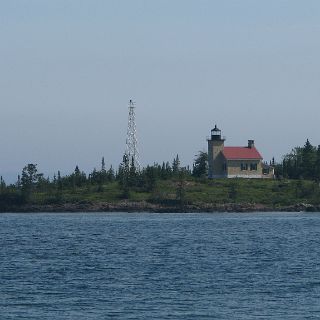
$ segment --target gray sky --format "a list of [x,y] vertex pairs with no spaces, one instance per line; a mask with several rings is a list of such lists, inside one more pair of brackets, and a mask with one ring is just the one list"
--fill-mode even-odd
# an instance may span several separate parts
[[293,147],[303,144],[308,137],[313,145],[319,145],[320,55],[320,1],[270,0],[262,1],[250,0],[232,1],[196,0],[112,0],[0,0],[0,120],[0,174],[9,179],[21,172],[22,167],[28,163],[37,163],[40,171],[50,175],[54,172],[70,173],[76,165],[87,172],[100,165],[101,157],[105,156],[107,165],[118,166],[125,148],[128,106],[129,99],[136,101],[137,126],[141,161],[143,165],[170,160],[178,153],[184,165],[191,164],[197,151],[206,149],[206,138],[216,122],[227,138],[226,145],[245,145],[248,139],[254,139],[259,150],[267,161],[274,157],[278,160]]

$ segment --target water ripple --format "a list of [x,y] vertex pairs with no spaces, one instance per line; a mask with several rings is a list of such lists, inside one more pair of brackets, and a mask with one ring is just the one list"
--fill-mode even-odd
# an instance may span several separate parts
[[0,214],[0,319],[188,319],[320,319],[320,214],[273,213],[241,214],[87,214]]

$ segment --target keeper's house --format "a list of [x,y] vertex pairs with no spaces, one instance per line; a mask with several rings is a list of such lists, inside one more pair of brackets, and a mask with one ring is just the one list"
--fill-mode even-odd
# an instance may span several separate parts
[[225,147],[224,144],[225,139],[221,137],[221,131],[216,126],[211,132],[211,136],[208,140],[208,152],[209,172],[208,174],[209,178],[274,178],[274,169],[262,161],[263,159],[261,155],[254,145],[254,140],[248,140],[248,145],[243,147]]

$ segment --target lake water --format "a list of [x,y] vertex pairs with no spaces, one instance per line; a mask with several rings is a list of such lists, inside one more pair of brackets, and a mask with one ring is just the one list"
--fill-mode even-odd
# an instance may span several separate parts
[[320,213],[307,213],[193,214],[148,214],[110,213],[44,214],[0,214],[0,319],[167,319],[320,319]]

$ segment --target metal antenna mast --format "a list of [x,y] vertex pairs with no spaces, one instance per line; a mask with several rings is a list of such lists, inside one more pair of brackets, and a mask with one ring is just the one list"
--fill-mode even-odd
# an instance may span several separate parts
[[137,171],[141,170],[140,169],[139,157],[139,153],[137,147],[136,122],[135,124],[135,104],[131,99],[129,102],[129,109],[128,124],[127,133],[126,146],[126,150],[125,154],[130,166],[133,161],[133,163]]

